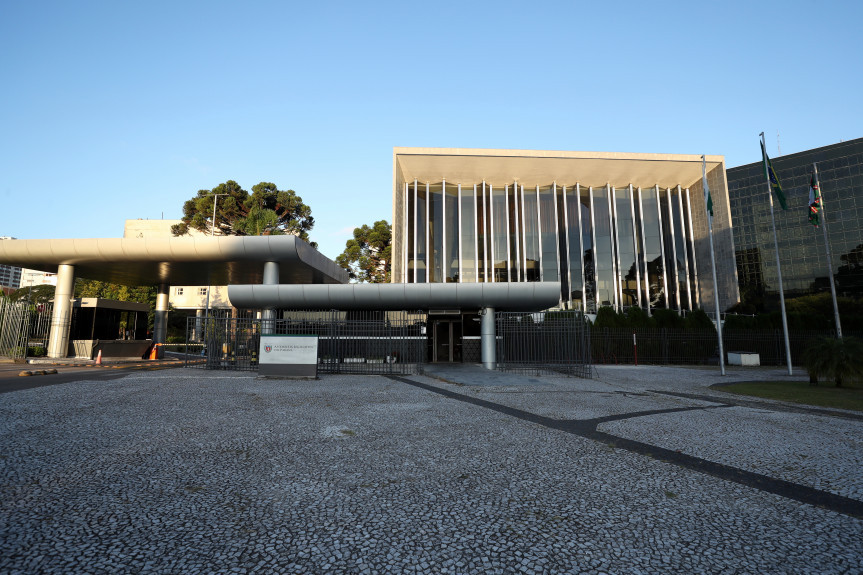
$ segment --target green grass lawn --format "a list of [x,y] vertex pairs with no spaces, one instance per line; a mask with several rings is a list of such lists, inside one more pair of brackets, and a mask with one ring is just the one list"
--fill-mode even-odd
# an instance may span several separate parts
[[812,386],[807,382],[797,381],[788,382],[784,381],[771,381],[767,382],[748,382],[734,384],[717,388],[722,391],[739,394],[791,402],[815,406],[863,411],[863,388],[859,383],[838,388],[831,383]]

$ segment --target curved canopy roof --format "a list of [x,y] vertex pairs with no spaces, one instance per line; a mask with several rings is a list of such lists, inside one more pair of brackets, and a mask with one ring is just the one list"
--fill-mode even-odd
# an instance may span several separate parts
[[127,285],[152,285],[162,283],[177,285],[225,285],[231,283],[251,283],[263,281],[263,262],[280,262],[280,283],[347,283],[347,272],[303,241],[291,235],[278,236],[242,236],[143,238],[0,240],[0,263],[55,273],[59,264],[75,265],[75,276]]
[[540,311],[556,306],[559,302],[561,286],[559,282],[532,282],[528,283],[461,283],[310,285],[228,285],[228,296],[233,306],[240,308],[328,309],[349,310],[476,309],[487,307],[509,311]]

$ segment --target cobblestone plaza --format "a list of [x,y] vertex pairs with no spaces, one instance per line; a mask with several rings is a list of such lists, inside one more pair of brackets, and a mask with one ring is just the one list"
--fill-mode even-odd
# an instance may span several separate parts
[[733,370],[723,379],[715,369],[599,367],[593,380],[484,372],[469,366],[430,367],[425,377],[327,376],[308,382],[262,380],[246,373],[175,370],[135,373],[107,381],[79,381],[0,394],[0,573],[854,573],[863,571],[863,419],[859,414],[795,407],[781,403],[743,399],[708,387],[720,382],[784,377],[778,369]]

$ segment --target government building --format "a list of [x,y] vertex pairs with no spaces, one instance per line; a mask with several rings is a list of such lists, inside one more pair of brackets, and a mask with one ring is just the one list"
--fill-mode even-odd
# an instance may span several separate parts
[[[424,148],[394,148],[392,282],[407,284],[561,282],[559,307],[594,313],[603,305],[622,310],[635,305],[647,310],[666,308],[684,312],[698,308],[713,309],[713,290],[701,155]],[[706,156],[707,178],[714,205],[714,237],[720,306],[723,311],[738,301],[734,247],[723,156]]]
[[[829,267],[835,281],[838,296],[863,298],[863,138],[852,140],[770,159],[787,199],[788,211],[775,206],[777,235],[785,294],[787,298],[829,291],[828,268],[823,232],[808,222],[809,187],[813,164],[817,164],[832,257]],[[762,161],[728,169],[727,176],[738,272],[743,303],[752,306],[745,312],[752,313],[758,308],[779,309],[778,278],[767,191]]]

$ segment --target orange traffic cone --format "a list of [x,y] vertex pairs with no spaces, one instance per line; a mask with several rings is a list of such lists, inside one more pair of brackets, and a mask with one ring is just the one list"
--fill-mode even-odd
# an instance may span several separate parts
[[101,365],[102,363],[102,351],[101,348],[98,352],[95,364],[97,365]]

